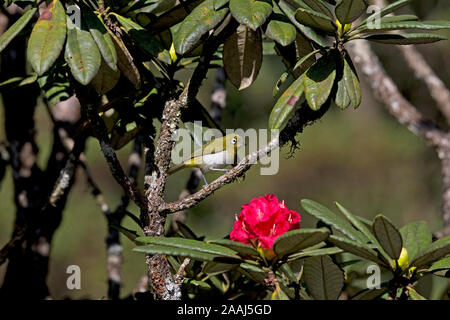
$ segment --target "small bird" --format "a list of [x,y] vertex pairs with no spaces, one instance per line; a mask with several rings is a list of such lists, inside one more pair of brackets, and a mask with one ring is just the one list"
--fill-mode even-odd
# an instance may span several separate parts
[[205,144],[200,148],[194,151],[191,155],[189,159],[180,164],[169,169],[167,173],[170,175],[184,168],[200,168],[205,184],[208,185],[204,174],[209,171],[228,171],[228,169],[223,169],[228,165],[237,163],[237,149],[245,145],[245,140],[237,134],[230,134],[223,137],[217,138]]

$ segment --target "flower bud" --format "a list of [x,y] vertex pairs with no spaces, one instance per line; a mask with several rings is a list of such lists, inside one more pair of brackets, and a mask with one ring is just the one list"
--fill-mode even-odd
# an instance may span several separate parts
[[396,261],[398,262],[398,266],[403,270],[409,265],[409,259],[407,250],[403,246],[399,259]]

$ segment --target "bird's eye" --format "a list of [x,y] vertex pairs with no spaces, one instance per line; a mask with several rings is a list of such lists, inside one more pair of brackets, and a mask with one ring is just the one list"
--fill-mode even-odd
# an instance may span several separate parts
[[237,139],[236,138],[232,138],[231,141],[232,144],[236,144],[237,143]]

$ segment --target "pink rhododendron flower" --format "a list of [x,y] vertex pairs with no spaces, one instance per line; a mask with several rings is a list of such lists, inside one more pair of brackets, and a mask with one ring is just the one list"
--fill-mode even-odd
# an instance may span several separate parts
[[235,224],[230,234],[231,240],[252,245],[256,247],[261,247],[265,249],[272,248],[274,241],[281,235],[291,230],[298,229],[300,220],[300,214],[294,210],[289,210],[283,202],[279,202],[275,195],[266,195],[263,197],[255,198],[251,200],[249,204],[242,205],[240,216],[236,218]]

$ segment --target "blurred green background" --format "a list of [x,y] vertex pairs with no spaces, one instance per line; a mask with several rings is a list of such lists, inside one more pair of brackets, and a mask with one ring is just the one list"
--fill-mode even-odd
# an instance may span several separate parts
[[[433,232],[441,229],[440,208],[441,187],[440,164],[433,150],[397,122],[375,100],[367,84],[362,81],[363,101],[359,109],[342,111],[332,108],[322,120],[307,128],[300,138],[301,146],[290,159],[288,147],[282,150],[278,175],[261,176],[257,165],[246,174],[245,179],[225,187],[188,212],[186,222],[196,233],[210,237],[223,237],[229,233],[242,204],[249,202],[253,198],[272,192],[290,208],[299,211],[302,217],[301,227],[312,227],[316,222],[300,209],[299,201],[304,198],[313,199],[331,208],[336,199],[355,214],[370,218],[379,213],[385,214],[399,227],[411,221],[426,220]],[[69,198],[62,223],[53,240],[50,270],[48,281],[52,296],[59,299],[67,297],[98,299],[104,297],[107,289],[105,240],[107,228],[105,219],[91,195],[83,174],[79,170],[76,184]],[[274,99],[272,95],[273,86],[285,68],[277,57],[265,57],[263,67],[257,80],[251,88],[240,93],[227,82],[228,94],[227,105],[223,117],[223,128],[265,128]],[[405,96],[430,118],[441,121],[429,95],[400,56],[399,51],[392,47],[379,45],[374,47],[387,69]],[[112,178],[96,141],[90,138],[87,147],[87,162],[109,205],[114,208],[123,194]],[[142,254],[132,252],[133,244],[123,237],[124,255],[122,296],[128,295],[135,287],[146,270],[145,259]],[[9,171],[0,187],[0,247],[10,239],[15,214],[11,173]],[[438,75],[450,86],[450,59],[450,42],[441,43],[418,47]],[[44,167],[51,147],[51,124],[44,106],[40,103],[36,114],[37,138],[40,149],[39,164]],[[450,16],[450,4],[448,0],[438,1],[415,1],[422,16],[428,19],[448,20]],[[170,177],[167,192],[167,200],[177,199],[189,176],[189,169]],[[80,266],[82,274],[82,290],[69,291],[66,287],[66,267],[74,264]],[[215,73],[210,72],[199,95],[201,101],[208,106]],[[118,152],[122,163],[125,167],[131,145]],[[124,226],[135,229],[134,223],[126,217]],[[0,286],[6,268],[4,264],[0,269]],[[4,138],[3,119],[0,137]],[[136,206],[129,210],[137,214]],[[439,32],[450,37],[450,32]]]

